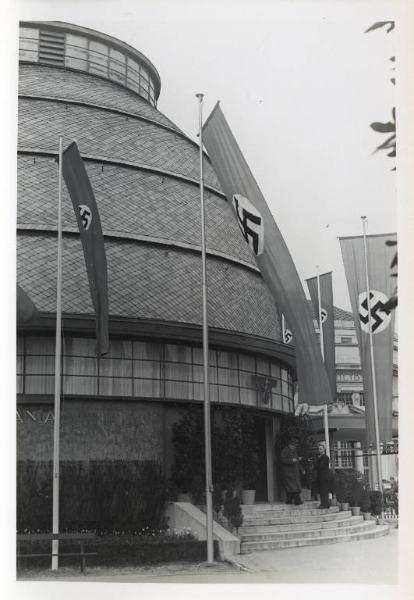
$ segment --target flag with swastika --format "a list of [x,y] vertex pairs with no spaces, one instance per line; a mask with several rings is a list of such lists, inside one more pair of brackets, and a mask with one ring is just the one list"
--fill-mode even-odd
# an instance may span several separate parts
[[364,385],[367,443],[375,444],[375,414],[373,388],[373,380],[371,364],[370,333],[372,333],[372,340],[377,398],[378,418],[380,441],[386,443],[392,439],[392,394],[394,327],[394,312],[389,309],[387,305],[395,287],[395,280],[390,277],[390,267],[395,251],[395,247],[390,247],[387,241],[397,241],[396,233],[366,236],[366,248],[369,289],[367,293],[367,276],[365,262],[364,237],[360,236],[339,238],[357,334]]
[[95,197],[82,159],[77,146],[73,141],[63,153],[62,162],[62,172],[74,209],[81,239],[92,300],[94,306],[96,318],[96,337],[97,355],[107,354],[109,347],[108,324],[108,313],[107,266],[102,229]]
[[[332,397],[332,401],[336,401],[336,372],[335,349],[334,318],[332,275],[332,271],[319,275],[319,293],[318,292],[318,277],[313,277],[306,280],[314,313],[317,323],[319,329],[319,318],[318,314],[320,310],[322,328],[323,346],[324,362],[330,384]],[[319,294],[320,292],[320,306],[319,305]]]
[[218,103],[203,126],[203,140],[213,167],[221,186],[232,209],[243,237],[251,250],[264,280],[273,296],[277,306],[286,317],[296,346],[298,378],[302,399],[312,405],[330,403],[331,399],[329,384],[315,336],[311,311],[305,296],[303,288],[290,253],[270,210],[247,164],[220,108]]

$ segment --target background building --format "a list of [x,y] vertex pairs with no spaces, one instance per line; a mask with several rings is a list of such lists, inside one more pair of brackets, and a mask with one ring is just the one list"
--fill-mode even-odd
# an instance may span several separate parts
[[[369,463],[365,441],[365,408],[362,372],[356,331],[352,313],[334,306],[335,348],[337,391],[337,402],[329,408],[329,424],[333,444],[335,467],[340,468],[363,468],[368,471]],[[386,479],[392,476],[396,478],[398,471],[398,341],[396,336],[394,340],[393,365],[392,429],[393,433],[393,439],[388,447],[382,450],[388,454],[382,458],[383,476]],[[319,327],[315,318],[315,329],[319,334]]]
[[[185,407],[202,402],[201,308],[202,304],[198,146],[156,109],[161,83],[157,70],[144,55],[121,41],[89,29],[62,23],[24,22],[20,30],[17,251],[17,280],[38,309],[33,318],[18,323],[17,379],[18,393],[17,432],[17,456],[19,461],[51,461],[53,448],[53,408],[55,331],[58,172],[57,161],[59,136],[63,136],[64,149],[76,138],[98,203],[107,253],[110,318],[110,354],[99,359],[95,355],[95,325],[81,245],[70,199],[63,187],[63,344],[61,460],[76,464],[96,460],[157,461],[167,477],[172,466],[171,429]],[[282,343],[280,315],[256,267],[207,159],[205,171],[209,300],[211,401],[223,405],[244,405],[255,413],[263,470],[257,481],[258,499],[273,499],[277,491],[273,452],[281,414],[293,412],[294,349]],[[274,383],[270,394],[263,394],[260,387],[270,377]]]

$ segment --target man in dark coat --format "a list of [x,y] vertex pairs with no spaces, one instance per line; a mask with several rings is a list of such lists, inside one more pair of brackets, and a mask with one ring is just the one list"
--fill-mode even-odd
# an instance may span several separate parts
[[300,495],[301,489],[300,466],[300,459],[297,453],[297,441],[293,439],[289,441],[289,442],[287,447],[283,449],[281,453],[282,475],[283,483],[286,493],[286,503],[290,504],[292,501],[297,505],[303,504]]
[[318,446],[318,451],[319,455],[315,464],[316,478],[316,490],[320,496],[320,506],[317,508],[329,508],[330,504],[329,498],[329,494],[332,490],[332,474],[331,474],[329,457],[326,455],[325,446],[322,442]]

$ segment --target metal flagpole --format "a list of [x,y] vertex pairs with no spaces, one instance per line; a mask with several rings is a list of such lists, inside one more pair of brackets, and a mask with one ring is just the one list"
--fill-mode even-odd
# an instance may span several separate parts
[[381,453],[380,444],[379,427],[378,414],[377,395],[375,371],[375,364],[373,346],[373,337],[371,319],[370,292],[370,288],[368,266],[368,253],[366,239],[366,228],[367,218],[366,216],[362,216],[364,250],[365,265],[366,285],[367,302],[368,312],[368,324],[369,336],[370,354],[371,370],[373,394],[374,415],[375,427],[377,466],[377,472],[379,489],[383,495],[382,476]]
[[[322,320],[322,309],[321,302],[320,283],[319,266],[317,266],[317,288],[318,298],[319,322],[320,342],[320,346],[323,363],[324,361],[325,363],[324,346],[323,325]],[[325,439],[326,453],[330,460],[330,448],[329,435],[328,412],[328,408],[326,402],[324,405],[324,431]]]
[[200,146],[199,150],[200,162],[200,193],[201,215],[201,234],[202,268],[203,308],[203,354],[204,376],[204,421],[205,443],[205,461],[206,483],[206,518],[207,540],[207,562],[212,564],[214,560],[213,549],[213,517],[212,494],[213,489],[212,480],[211,439],[211,424],[209,395],[208,362],[208,325],[207,300],[206,248],[205,231],[204,183],[203,164],[202,110],[203,94],[200,93],[195,95],[199,101],[199,140]]
[[[56,335],[55,358],[55,383],[54,406],[54,436],[53,459],[53,505],[52,530],[53,534],[59,534],[59,460],[60,438],[60,405],[61,383],[61,333],[62,329],[61,322],[61,298],[62,276],[62,172],[62,135],[59,139],[58,201],[58,238],[57,261],[57,292],[56,315]],[[58,570],[58,556],[59,540],[52,540],[52,570]]]
[[282,338],[284,343],[286,343],[285,340],[285,319],[283,313],[282,316]]

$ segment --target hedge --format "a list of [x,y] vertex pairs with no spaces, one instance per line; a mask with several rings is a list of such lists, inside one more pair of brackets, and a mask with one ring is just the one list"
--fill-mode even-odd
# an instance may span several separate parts
[[[61,461],[60,466],[60,531],[85,529],[101,531],[112,531],[116,530],[133,531],[147,527],[157,530],[167,527],[163,516],[163,511],[167,495],[166,486],[160,465],[151,461]],[[51,531],[52,518],[52,482],[53,466],[52,461],[43,462],[33,461],[17,461],[17,529],[21,532],[25,530]]]
[[[96,556],[87,557],[87,566],[130,566],[171,562],[201,562],[207,560],[206,541],[188,540],[181,541],[176,538],[161,541],[155,537],[151,539],[143,539],[138,537],[133,540],[127,536],[103,536],[84,545],[87,552],[98,552]],[[47,542],[22,542],[21,547],[21,552],[41,552],[50,550],[51,544]],[[21,563],[22,568],[35,567],[50,567],[50,558],[46,557],[23,559]],[[59,566],[79,565],[79,557],[60,557]],[[60,548],[61,552],[79,551],[79,544],[60,542]],[[214,557],[218,561],[218,543],[214,540]]]

